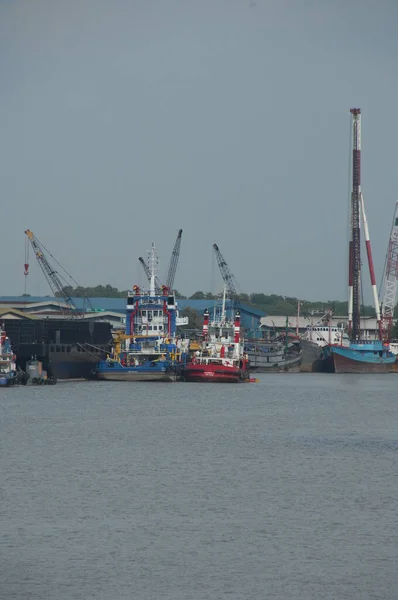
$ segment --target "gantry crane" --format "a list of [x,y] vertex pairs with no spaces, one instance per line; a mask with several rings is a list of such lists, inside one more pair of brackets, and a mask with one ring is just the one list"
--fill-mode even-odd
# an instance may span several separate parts
[[[63,298],[65,305],[60,304],[60,310],[66,316],[73,318],[83,318],[85,313],[78,310],[72,299],[66,291],[67,283],[62,281],[61,277],[58,271],[52,267],[50,262],[46,255],[46,253],[60,266],[74,283],[78,286],[77,282],[71,276],[58,262],[31,231],[28,228],[25,233],[33,249],[38,262],[55,297]],[[28,249],[29,247],[27,244],[25,252],[25,277],[27,276],[29,267]],[[93,309],[89,300],[86,299],[91,309]]]
[[398,201],[395,206],[394,214],[384,269],[381,303],[381,336],[384,342],[390,342],[394,313],[396,303],[397,286],[398,272]]
[[239,304],[239,295],[236,289],[235,280],[234,276],[230,270],[227,263],[219,249],[218,244],[213,244],[213,248],[215,253],[218,265],[224,282],[228,293],[233,304],[236,308]]

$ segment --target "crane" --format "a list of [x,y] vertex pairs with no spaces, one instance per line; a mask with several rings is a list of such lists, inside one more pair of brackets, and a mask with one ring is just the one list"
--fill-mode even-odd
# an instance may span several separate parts
[[[84,318],[84,312],[80,312],[77,308],[72,299],[66,290],[67,284],[63,282],[60,275],[55,268],[54,269],[46,256],[46,251],[53,259],[65,272],[76,285],[78,285],[76,281],[72,278],[45,248],[31,230],[27,229],[25,233],[33,249],[38,262],[55,297],[61,297],[64,301],[66,306],[60,305],[61,312],[66,316],[73,318]],[[26,249],[25,260],[25,276],[27,276],[29,265],[28,254]],[[93,308],[88,300],[91,309]]]
[[380,310],[369,232],[361,186],[361,108],[353,108],[349,110],[352,115],[352,187],[350,211],[349,265],[349,292],[348,311],[349,331],[352,342],[360,340],[361,332],[360,312],[361,296],[361,243],[360,224],[362,219],[368,261],[368,265],[374,301],[377,322],[380,330]]
[[389,241],[383,277],[383,287],[382,289],[383,295],[381,299],[381,336],[384,342],[390,342],[394,314],[394,310],[396,305],[396,299],[398,272],[398,201],[395,206],[394,216]]
[[[138,259],[142,266],[147,277],[148,281],[150,281],[151,277],[151,273],[149,268],[143,257],[139,257],[139,259]],[[157,276],[155,276],[155,284],[157,288],[161,288],[161,283]]]
[[[178,233],[177,237],[172,253],[169,266],[168,272],[166,278],[166,285],[169,290],[172,290],[174,283],[175,276],[179,258],[181,245],[182,229],[180,229]],[[142,256],[138,259],[142,266],[149,282],[151,279],[151,271],[148,265]],[[161,288],[162,284],[158,277],[155,274],[155,284],[157,288]]]
[[183,230],[181,228],[178,233],[172,253],[171,257],[168,271],[165,284],[171,291],[173,286],[180,253],[181,241],[182,234]]
[[231,300],[234,305],[239,304],[239,295],[236,289],[235,282],[235,278],[229,268],[227,263],[219,249],[218,244],[213,244],[213,248],[216,256],[217,261],[223,280],[225,284]]

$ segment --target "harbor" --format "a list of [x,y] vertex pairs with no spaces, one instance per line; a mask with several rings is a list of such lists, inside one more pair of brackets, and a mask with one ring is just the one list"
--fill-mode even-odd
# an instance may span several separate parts
[[[55,384],[59,380],[83,379],[113,382],[196,382],[229,383],[256,382],[255,373],[331,373],[376,374],[397,373],[398,344],[392,340],[398,271],[398,202],[396,206],[389,241],[380,295],[377,288],[369,230],[361,184],[361,110],[355,107],[351,112],[351,190],[349,224],[348,269],[348,315],[335,315],[332,307],[321,314],[314,314],[303,323],[302,302],[297,301],[297,318],[268,315],[247,301],[248,295],[238,293],[239,285],[217,243],[213,243],[213,257],[217,265],[221,282],[216,293],[207,298],[182,300],[174,287],[181,248],[183,229],[178,230],[167,273],[163,280],[158,272],[159,258],[154,240],[147,258],[137,257],[145,278],[144,284],[135,283],[115,309],[117,298],[100,298],[105,308],[98,308],[98,298],[73,298],[59,271],[61,266],[30,229],[25,230],[25,295],[11,300],[0,298],[2,328],[1,333],[0,386]],[[30,297],[26,292],[30,265],[29,249],[33,250],[35,258],[54,297],[49,299]],[[363,291],[361,230],[363,230],[375,315],[373,325],[361,315]],[[194,311],[196,324],[190,323],[189,311]],[[201,316],[194,304],[202,303]]]
[[398,79],[398,3],[270,2],[263,0],[48,1],[11,0],[0,2],[2,255],[0,285],[0,418],[2,567],[0,577],[0,600],[397,600],[396,536],[398,383],[398,173],[396,162]]

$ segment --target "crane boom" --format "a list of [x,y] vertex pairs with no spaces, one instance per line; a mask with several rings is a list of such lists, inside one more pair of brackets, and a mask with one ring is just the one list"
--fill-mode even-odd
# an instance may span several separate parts
[[236,289],[234,276],[230,270],[227,263],[219,249],[218,244],[213,244],[213,249],[214,249],[218,265],[224,282],[227,288],[227,290],[233,303],[236,304],[239,300],[239,296]]
[[181,241],[182,234],[183,230],[181,228],[178,233],[172,253],[171,257],[168,271],[165,284],[172,291],[173,286],[180,253]]
[[138,259],[142,266],[149,282],[151,274],[150,273],[149,268],[145,261],[143,257],[139,257],[139,259]]
[[396,302],[398,271],[398,201],[395,207],[395,210],[392,225],[386,259],[383,281],[382,311],[381,322],[381,332],[383,341],[390,342],[394,313]]
[[61,297],[67,306],[60,305],[60,310],[67,316],[74,318],[83,318],[84,314],[79,311],[75,305],[71,297],[67,293],[58,273],[51,265],[45,254],[43,246],[33,232],[28,229],[25,232],[31,244],[38,262],[55,297]]
[[[138,259],[142,266],[149,282],[151,279],[151,273],[149,268],[143,257],[139,257],[139,259]],[[155,276],[155,284],[157,288],[161,288],[161,283],[158,278],[159,277]]]

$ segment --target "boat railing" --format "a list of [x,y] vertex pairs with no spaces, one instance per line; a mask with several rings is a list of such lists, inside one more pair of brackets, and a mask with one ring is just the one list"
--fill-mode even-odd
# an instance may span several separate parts
[[385,344],[381,341],[376,339],[360,339],[358,340],[352,340],[351,344],[354,345],[364,345],[383,346],[389,345]]

